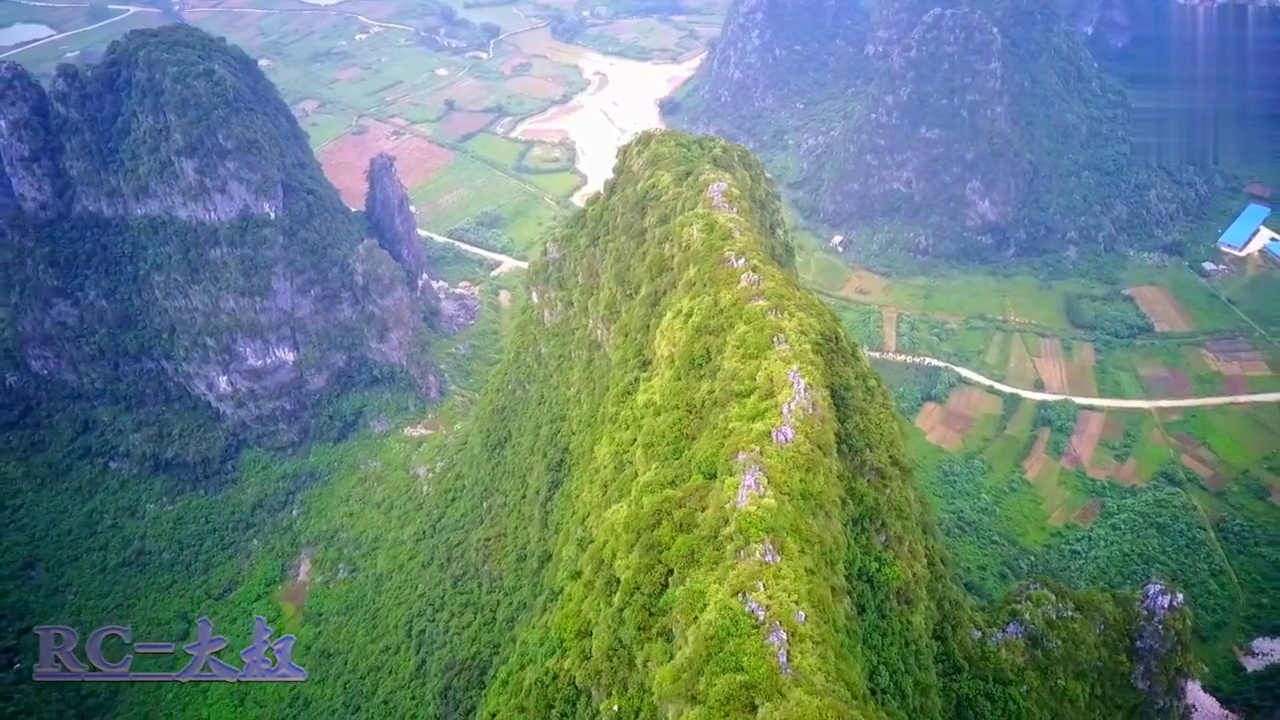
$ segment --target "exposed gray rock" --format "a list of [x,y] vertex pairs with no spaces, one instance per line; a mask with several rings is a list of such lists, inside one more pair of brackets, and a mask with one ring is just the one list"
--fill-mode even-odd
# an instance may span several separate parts
[[[226,425],[271,435],[272,444],[289,444],[306,434],[308,410],[357,381],[374,364],[403,368],[429,399],[441,396],[439,376],[426,360],[435,291],[431,282],[409,282],[392,257],[371,240],[361,245],[363,228],[325,179],[300,127],[252,57],[193,28],[179,25],[133,32],[111,47],[103,64],[61,68],[47,92],[20,66],[0,61],[0,220],[0,233],[16,260],[3,267],[2,283],[14,292],[18,351],[12,359],[15,388],[57,383],[88,399],[103,391],[144,404],[151,394],[177,398],[184,390],[217,412]],[[208,73],[194,98],[171,99],[171,90],[191,80],[169,75],[196,64]],[[479,302],[472,297],[453,303],[447,323],[454,329],[472,321]],[[405,261],[423,266],[421,254]]]
[[407,190],[396,173],[394,157],[385,153],[379,153],[370,160],[366,175],[368,185],[366,194],[365,213],[374,236],[383,249],[404,268],[409,278],[415,281],[428,271],[425,255],[417,229],[417,221],[411,208]]
[[1167,657],[1175,648],[1178,642],[1176,632],[1170,625],[1171,617],[1183,610],[1184,600],[1182,593],[1172,591],[1160,582],[1151,582],[1144,587],[1138,604],[1139,620],[1134,646],[1135,663],[1132,680],[1133,685],[1146,695],[1149,705],[1159,715],[1181,706],[1183,696],[1181,687],[1176,684],[1177,678],[1164,671],[1163,665]]
[[42,87],[26,70],[16,63],[0,61],[0,220],[19,208],[25,213],[45,217],[58,210],[57,188],[59,148],[52,132],[48,97]]

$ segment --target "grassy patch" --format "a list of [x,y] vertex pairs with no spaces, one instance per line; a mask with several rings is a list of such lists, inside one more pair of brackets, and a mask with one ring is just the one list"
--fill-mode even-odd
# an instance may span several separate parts
[[1202,408],[1188,409],[1180,420],[1164,424],[1169,433],[1184,432],[1197,439],[1226,464],[1237,470],[1256,469],[1265,456],[1276,446],[1277,430],[1280,425],[1280,407],[1273,406]]
[[525,150],[525,144],[518,141],[488,133],[480,133],[463,143],[464,148],[482,157],[504,166],[513,168]]
[[576,172],[558,172],[556,173],[541,173],[521,174],[524,179],[535,186],[551,195],[562,198],[570,198],[585,182],[584,178]]
[[1242,276],[1223,278],[1221,288],[1223,293],[1236,307],[1242,313],[1268,333],[1274,336],[1280,333],[1280,274],[1273,271],[1260,271],[1246,277]]
[[1033,277],[1020,275],[1004,276],[972,274],[939,277],[895,279],[887,282],[882,298],[871,299],[905,309],[968,317],[985,317],[1034,323],[1052,328],[1070,328],[1064,304],[1068,292],[1087,292],[1096,288],[1084,281],[1043,281]]
[[560,211],[540,196],[490,166],[466,156],[458,156],[429,182],[411,189],[411,197],[421,213],[422,220],[427,228],[439,232],[473,219],[482,212],[491,211],[507,219],[507,226],[502,229],[521,245],[530,246],[550,227]]

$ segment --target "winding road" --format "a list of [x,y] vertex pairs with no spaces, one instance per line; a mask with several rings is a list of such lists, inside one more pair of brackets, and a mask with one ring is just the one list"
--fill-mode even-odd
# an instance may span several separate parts
[[444,243],[451,244],[469,253],[474,254],[499,263],[499,266],[490,273],[491,276],[498,276],[516,269],[528,269],[528,263],[510,256],[492,251],[419,228],[418,232],[421,237]]
[[945,368],[949,369],[968,381],[987,387],[1006,395],[1014,395],[1038,401],[1068,401],[1087,407],[1122,409],[1151,409],[1201,407],[1239,404],[1280,403],[1280,392],[1270,392],[1190,398],[1168,399],[1123,399],[1075,396],[1017,388],[987,377],[975,371],[934,358],[907,354],[864,351],[865,355],[874,359],[911,364]]

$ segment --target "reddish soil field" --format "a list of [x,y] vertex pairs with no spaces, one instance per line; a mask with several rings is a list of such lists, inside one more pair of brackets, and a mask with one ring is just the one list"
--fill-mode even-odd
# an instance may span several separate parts
[[958,450],[962,445],[962,437],[949,428],[946,408],[936,403],[926,402],[915,420],[915,425],[924,432],[928,441],[945,449],[952,451]]
[[1041,337],[1039,342],[1040,346],[1040,356],[1045,358],[1061,360],[1064,356],[1061,340],[1057,338],[1045,338]]
[[323,148],[320,153],[320,160],[326,175],[339,191],[344,201],[351,207],[358,208],[363,206],[366,187],[365,173],[370,159],[379,152],[387,152],[395,157],[397,171],[406,187],[412,188],[431,178],[453,158],[450,151],[406,130],[389,124],[365,118],[361,122],[368,130],[360,134],[349,132]]
[[1107,416],[1101,437],[1111,440],[1119,439],[1123,436],[1125,427],[1123,419],[1120,416],[1112,414]]
[[1095,479],[1104,479],[1111,467],[1102,467],[1095,463],[1094,456],[1106,422],[1106,413],[1091,411],[1082,411],[1078,413],[1076,425],[1066,453],[1062,461],[1064,467],[1072,470],[1085,469],[1088,476]]
[[443,136],[452,140],[462,140],[481,131],[486,127],[496,118],[495,114],[460,111],[455,111],[449,113],[437,127],[437,131]]
[[1131,297],[1152,322],[1157,332],[1186,332],[1192,330],[1193,326],[1185,311],[1167,289],[1159,286],[1148,285],[1131,288],[1123,292]]
[[1268,365],[1264,354],[1256,350],[1246,341],[1240,339],[1211,341],[1205,344],[1203,358],[1211,368],[1225,376],[1271,376],[1271,369]]
[[1157,365],[1150,365],[1137,368],[1150,397],[1155,398],[1184,398],[1190,396],[1190,382],[1185,372],[1180,369],[1170,369]]
[[1080,524],[1087,527],[1093,523],[1100,514],[1102,507],[1102,502],[1098,499],[1093,499],[1076,513],[1074,520]]
[[1223,394],[1231,395],[1244,394],[1249,393],[1249,384],[1247,378],[1239,375],[1229,375],[1223,377]]
[[1217,456],[1188,435],[1180,433],[1173,437],[1178,446],[1184,451],[1180,457],[1182,464],[1193,471],[1202,478],[1207,486],[1214,490],[1220,490],[1224,487],[1223,478],[1216,468],[1218,461]]
[[964,437],[971,428],[977,415],[998,414],[1001,409],[1001,402],[998,397],[971,386],[963,386],[954,391],[944,406],[931,402],[925,404],[915,421],[916,426],[924,431],[929,442],[954,452],[962,448]]
[[1129,486],[1135,486],[1140,484],[1137,479],[1136,475],[1137,473],[1136,458],[1130,457],[1120,468],[1114,477],[1122,484]]
[[1038,476],[1050,459],[1045,452],[1051,431],[1047,428],[1040,428],[1034,445],[1022,464],[1025,476],[1030,479]]
[[1033,361],[1037,371],[1045,386],[1045,392],[1065,394],[1069,392],[1066,367],[1062,360],[1039,357],[1034,357]]

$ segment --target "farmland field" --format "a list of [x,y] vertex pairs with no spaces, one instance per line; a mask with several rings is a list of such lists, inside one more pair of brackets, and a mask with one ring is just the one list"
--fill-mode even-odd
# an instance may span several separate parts
[[429,181],[451,162],[453,155],[449,150],[434,144],[422,136],[407,129],[369,119],[362,119],[355,127],[324,147],[319,154],[322,166],[328,178],[338,189],[344,201],[353,208],[363,208],[366,188],[365,170],[373,156],[379,153],[387,153],[395,157],[398,175],[406,186],[413,187]]
[[239,45],[257,59],[291,105],[309,98],[320,101],[318,110],[299,120],[312,137],[313,146],[319,147],[341,134],[360,115],[393,104],[397,99],[449,85],[468,64],[466,59],[435,52],[413,41],[410,33],[401,30],[372,27],[352,17],[337,15],[277,13],[272,14],[189,10],[185,16],[188,22]]
[[429,182],[410,188],[411,198],[420,213],[420,222],[428,229],[442,233],[485,212],[497,213],[505,219],[503,230],[523,249],[534,247],[537,241],[554,226],[562,211],[539,195],[531,192],[518,182],[483,163],[465,156],[458,156]]
[[1134,300],[1153,323],[1157,332],[1186,332],[1192,330],[1192,323],[1181,306],[1166,289],[1158,286],[1148,285],[1131,288],[1124,292]]
[[593,28],[580,38],[579,43],[605,53],[641,60],[668,61],[683,61],[701,52],[709,41],[719,35],[720,23],[694,23],[677,19],[646,17],[620,20]]

